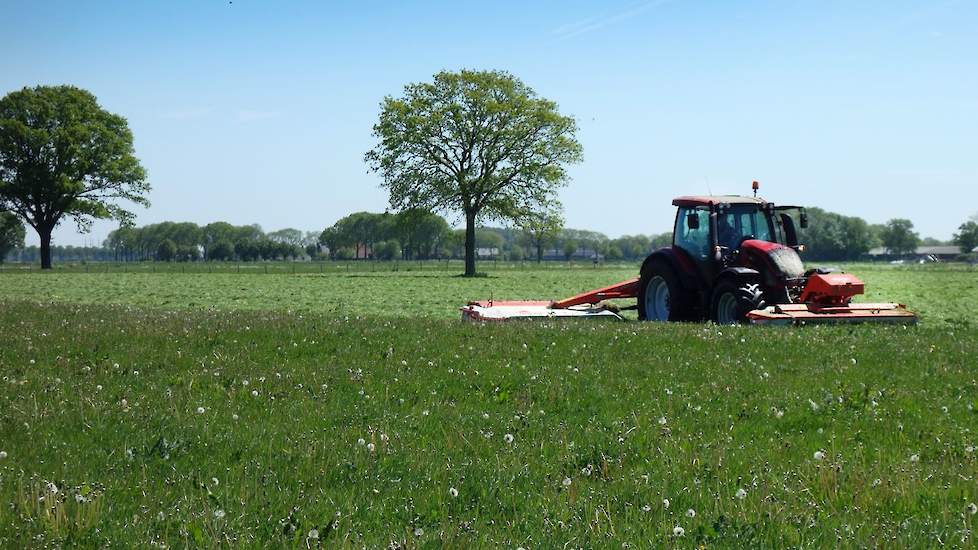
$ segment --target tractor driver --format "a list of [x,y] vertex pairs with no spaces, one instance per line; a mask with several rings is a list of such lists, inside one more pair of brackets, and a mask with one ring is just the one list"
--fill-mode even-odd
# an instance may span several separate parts
[[717,242],[719,246],[724,247],[732,251],[738,247],[740,239],[740,235],[735,226],[732,214],[718,216],[717,225]]

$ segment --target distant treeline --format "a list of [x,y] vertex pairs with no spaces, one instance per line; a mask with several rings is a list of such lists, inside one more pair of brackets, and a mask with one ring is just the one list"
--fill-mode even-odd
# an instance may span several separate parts
[[[447,259],[464,257],[464,230],[452,228],[444,218],[427,211],[409,210],[397,214],[361,212],[348,215],[319,233],[289,228],[265,233],[259,225],[236,226],[226,222],[216,222],[201,226],[190,222],[165,222],[138,227],[122,227],[111,232],[100,247],[52,246],[52,256],[55,261],[229,261],[351,259]],[[671,232],[610,238],[599,232],[566,228],[540,233],[511,228],[482,227],[476,231],[476,246],[479,257],[513,260],[566,260],[573,259],[640,260],[654,250],[671,244]],[[919,239],[909,220],[892,220],[886,224],[873,225],[858,217],[845,216],[815,208],[808,208],[809,227],[801,232],[801,241],[807,246],[806,259],[825,261],[851,261],[863,259],[872,248],[883,246],[898,252],[912,251],[917,245],[947,244],[933,239]],[[38,246],[13,249],[6,257],[10,261],[35,262],[39,260]],[[963,224],[955,240],[964,248],[978,237],[978,226],[972,221]]]

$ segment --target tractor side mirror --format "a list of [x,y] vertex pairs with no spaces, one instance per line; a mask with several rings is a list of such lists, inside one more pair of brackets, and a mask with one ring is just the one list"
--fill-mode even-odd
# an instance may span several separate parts
[[803,230],[804,229],[808,227],[808,217],[807,212],[801,210],[800,215],[800,226]]
[[686,219],[687,227],[692,230],[700,229],[700,222],[698,214],[694,211],[687,214]]

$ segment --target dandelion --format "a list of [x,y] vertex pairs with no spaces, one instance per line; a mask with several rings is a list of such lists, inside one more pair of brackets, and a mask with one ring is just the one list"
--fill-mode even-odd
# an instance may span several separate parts
[[366,447],[369,452],[374,452],[375,448],[375,444],[371,442],[366,445]]
[[666,425],[667,423],[667,419],[663,416],[658,419],[658,424],[661,425]]
[[259,392],[256,390],[252,390],[251,394],[253,397],[257,397],[259,396]]
[[0,459],[6,459],[8,455],[6,451],[0,451]]
[[741,500],[745,499],[747,495],[747,491],[743,488],[739,488],[735,494],[736,498]]
[[489,414],[484,412],[482,415],[482,418],[487,420],[488,418],[489,420],[490,416]]
[[967,507],[967,511],[970,515],[974,515],[978,514],[978,505],[977,505],[973,502],[969,503]]
[[422,528],[421,527],[417,527],[414,531],[414,535],[417,537],[419,537],[423,536],[424,532]]
[[428,409],[424,409],[422,412],[422,416],[429,416],[430,412]]
[[364,444],[366,443],[364,438],[358,438],[357,443],[358,445],[362,446],[366,445]]
[[225,512],[221,509],[217,509],[219,510],[215,510],[213,514],[216,519],[222,519],[226,516]]
[[214,486],[218,486],[219,485],[219,481],[216,477],[212,477],[211,481]]
[[242,385],[246,387],[249,386],[250,382],[246,379],[245,379],[243,380],[242,381]]
[[879,486],[881,484],[881,480],[880,478],[876,478],[872,483],[872,486],[875,487]]
[[318,540],[319,538],[319,534],[318,530],[314,528],[309,531],[307,535],[307,539]]
[[819,407],[818,406],[812,399],[809,399],[809,404],[812,410],[813,411],[817,411]]
[[581,469],[582,476],[583,475],[587,477],[591,475],[593,471],[592,467],[590,464]]
[[101,385],[97,385],[96,387],[96,391],[101,391],[103,388],[103,386]]
[[690,518],[694,518],[696,514],[695,510],[691,508],[687,510],[686,515],[686,516]]
[[819,450],[813,454],[813,458],[818,461],[822,461],[825,457],[825,453],[823,451]]
[[76,494],[75,497],[76,502],[80,504],[85,502],[87,500],[84,496],[80,494]]
[[670,501],[668,498],[664,498],[662,502],[664,509],[668,509],[670,506]]
[[504,435],[504,441],[508,444],[512,444],[514,440],[514,436],[512,434],[508,433]]
[[642,510],[645,512],[650,512],[652,508],[649,504],[645,504],[647,505],[642,506]]
[[684,528],[680,526],[676,526],[673,530],[673,536],[677,537],[681,537],[684,536],[685,532]]
[[205,408],[201,406],[197,408],[196,411],[199,414],[204,414],[205,412]]
[[452,486],[449,490],[449,494],[454,498],[458,497],[459,493],[457,489],[453,487]]
[[47,485],[47,491],[53,494],[57,494],[59,492],[59,488],[52,482],[48,482]]
[[941,409],[944,414],[947,414],[949,410],[947,406],[942,406]]
[[779,419],[783,417],[784,415],[784,411],[779,409],[775,409],[775,417]]
[[389,438],[386,433],[382,433],[381,435],[380,433],[380,439],[382,442],[386,442],[390,439]]
[[919,462],[919,455],[917,454],[912,454],[909,459],[911,463],[915,463]]
[[233,414],[232,415],[232,419],[236,421],[239,419],[239,415],[235,413]]
[[976,448],[972,445],[967,445],[964,450],[965,450],[965,453],[970,454],[974,453],[975,449]]
[[571,478],[567,477],[565,477],[562,482],[562,483],[564,487],[569,487],[572,483],[572,482]]

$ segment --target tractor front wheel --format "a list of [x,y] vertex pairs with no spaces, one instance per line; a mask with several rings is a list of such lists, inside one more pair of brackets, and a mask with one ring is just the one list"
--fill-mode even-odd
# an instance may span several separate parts
[[762,309],[765,305],[762,292],[759,285],[754,283],[742,283],[734,281],[723,281],[718,284],[714,290],[711,305],[711,319],[718,324],[738,324],[747,322],[747,312],[757,309]]

